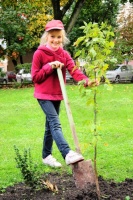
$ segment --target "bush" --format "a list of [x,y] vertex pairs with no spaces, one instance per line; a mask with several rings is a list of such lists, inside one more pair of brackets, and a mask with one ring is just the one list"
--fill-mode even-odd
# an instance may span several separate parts
[[58,192],[58,189],[55,183],[53,185],[48,179],[44,178],[47,180],[43,180],[40,175],[40,173],[37,168],[37,165],[33,163],[31,155],[30,149],[24,149],[23,155],[21,154],[20,154],[19,150],[15,145],[14,148],[16,155],[15,159],[17,164],[17,168],[21,169],[20,170],[25,183],[33,189],[41,190],[42,189],[48,189],[54,192]]
[[31,63],[25,63],[23,64],[18,64],[17,67],[17,71],[19,71],[21,69],[25,69],[26,72],[29,73],[31,69]]
[[1,67],[0,70],[0,76],[3,77],[7,74],[6,73],[2,71]]
[[20,170],[23,177],[25,183],[34,189],[34,188],[39,187],[40,187],[40,179],[39,181],[40,177],[39,174],[37,170],[37,165],[33,164],[31,155],[30,150],[31,149],[26,150],[25,148],[23,155],[20,154],[19,150],[15,145],[14,148],[16,155],[15,159],[17,163],[17,166]]

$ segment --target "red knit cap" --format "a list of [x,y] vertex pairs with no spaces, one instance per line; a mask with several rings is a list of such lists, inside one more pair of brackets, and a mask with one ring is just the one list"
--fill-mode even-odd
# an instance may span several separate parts
[[48,22],[45,27],[45,31],[50,31],[48,30],[56,29],[63,30],[64,28],[64,27],[63,23],[59,20],[52,20]]

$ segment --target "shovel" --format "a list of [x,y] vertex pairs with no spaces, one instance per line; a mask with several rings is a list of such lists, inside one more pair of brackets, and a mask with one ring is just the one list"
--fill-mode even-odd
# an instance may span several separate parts
[[[71,164],[73,175],[76,187],[80,189],[86,188],[88,184],[95,185],[96,183],[94,171],[93,169],[91,160],[84,160],[73,164]],[[68,118],[70,125],[71,130],[75,145],[77,154],[78,153],[81,153],[79,144],[77,136],[76,131],[72,114],[70,107],[70,106],[67,95],[64,81],[61,69],[59,68],[57,68],[57,72],[61,88],[64,100],[66,110]]]

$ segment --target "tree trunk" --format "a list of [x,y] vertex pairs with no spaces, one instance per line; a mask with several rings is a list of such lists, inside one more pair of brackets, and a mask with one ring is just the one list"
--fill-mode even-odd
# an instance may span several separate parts
[[60,0],[51,0],[53,7],[54,19],[62,20],[62,11],[60,9]]
[[[69,9],[71,6],[73,2],[73,0],[69,0],[63,8],[61,11],[60,6],[60,0],[51,0],[51,1],[53,7],[54,19],[57,19],[62,21],[62,20],[66,13]],[[75,7],[71,16],[68,23],[67,24],[65,28],[66,32],[69,33],[72,29],[74,25],[76,22],[76,21],[81,9],[82,8],[85,1],[86,0],[78,0],[75,5]]]
[[23,58],[21,54],[20,57],[20,63],[23,64],[24,62],[23,63]]
[[14,66],[14,69],[17,65],[17,60],[12,59],[12,62]]
[[82,8],[84,3],[85,3],[85,0],[78,0],[76,4],[72,14],[68,23],[66,26],[66,32],[69,33],[70,33],[70,32],[72,29],[76,21],[81,9]]
[[14,66],[15,72],[17,72],[17,60],[13,59],[12,58],[12,62]]
[[69,0],[63,8],[62,11],[62,15],[64,18],[64,16],[69,9],[73,3],[73,0]]

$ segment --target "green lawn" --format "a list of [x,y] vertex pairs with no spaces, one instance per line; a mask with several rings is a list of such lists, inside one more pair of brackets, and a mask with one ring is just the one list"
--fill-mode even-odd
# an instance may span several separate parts
[[[16,145],[22,154],[24,150],[30,148],[33,161],[38,164],[39,170],[43,173],[51,171],[55,171],[55,169],[51,169],[43,165],[41,159],[42,144],[44,128],[44,122],[45,118],[42,111],[37,102],[33,97],[33,88],[26,88],[24,89],[0,89],[0,135],[1,133],[0,142],[0,188],[22,181],[22,178],[19,169],[16,168],[14,145]],[[106,90],[103,85],[99,86],[97,97],[98,105],[98,118],[100,139],[98,143],[98,154],[97,158],[98,168],[98,174],[107,179],[113,179],[118,182],[122,181],[126,178],[133,178],[133,104],[133,84],[113,84],[113,91]],[[93,138],[93,134],[91,132],[91,128],[93,124],[93,106],[86,106],[86,97],[82,98],[79,92],[78,86],[74,85],[67,85],[67,91],[73,115],[82,153],[86,159],[93,159],[93,147],[91,144]],[[64,134],[72,149],[75,149],[63,101],[62,103],[60,117]],[[59,169],[60,173],[66,171],[71,173],[70,167],[66,165],[55,144],[54,145],[54,155],[63,165],[63,169]]]

